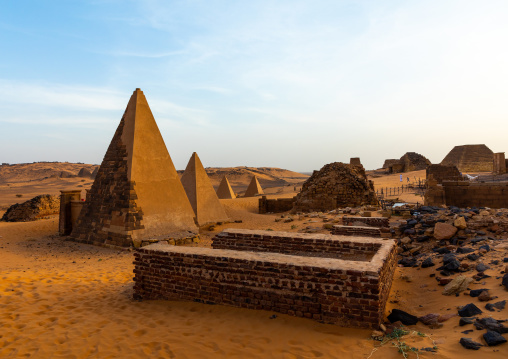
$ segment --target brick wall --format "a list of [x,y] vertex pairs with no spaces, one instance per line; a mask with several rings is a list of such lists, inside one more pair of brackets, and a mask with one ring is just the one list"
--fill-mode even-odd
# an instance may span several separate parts
[[477,207],[504,208],[508,207],[508,182],[492,183],[449,182],[445,181],[443,185],[445,204],[449,206],[455,206],[463,208],[476,206]]
[[370,217],[344,216],[342,219],[344,225],[346,225],[351,224],[355,222],[359,222],[364,223],[370,226],[379,227],[389,227],[389,219],[385,217]]
[[279,213],[289,211],[293,208],[295,202],[295,198],[285,198],[269,199],[268,200],[266,196],[262,196],[259,200],[259,214],[274,213]]
[[335,236],[323,234],[312,234],[240,229],[226,229],[214,237],[212,243],[212,248],[217,249],[227,249],[243,251],[266,252],[289,254],[294,254],[306,256],[317,256],[341,258],[358,257],[371,259],[374,254],[378,251],[381,245],[380,241],[373,241],[367,238],[360,238],[356,239],[346,238],[339,238]]
[[381,232],[380,228],[374,227],[350,226],[338,225],[334,225],[332,229],[332,233],[333,235],[356,236],[379,237],[381,236]]
[[426,168],[426,177],[428,180],[431,174],[435,180],[440,184],[445,180],[452,181],[458,181],[462,180],[462,176],[459,171],[455,165],[447,165],[433,164]]
[[[350,327],[367,328],[377,328],[382,321],[396,263],[396,247],[393,241],[381,241],[374,239],[360,238],[359,243],[376,243],[378,249],[370,261],[350,261],[327,258],[311,257],[265,252],[260,252],[194,247],[179,247],[160,244],[154,244],[138,249],[135,254],[134,287],[135,297],[142,299],[159,299],[186,300],[212,304],[225,304],[244,308],[270,310],[282,313]],[[300,238],[304,243],[310,238]],[[264,240],[266,236],[262,236],[256,239]]]

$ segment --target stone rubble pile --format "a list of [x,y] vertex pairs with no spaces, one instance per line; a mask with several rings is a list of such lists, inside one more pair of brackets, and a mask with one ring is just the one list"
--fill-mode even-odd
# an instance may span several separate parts
[[328,211],[346,207],[355,207],[365,205],[378,205],[378,201],[375,194],[372,181],[367,180],[363,169],[358,166],[353,166],[338,162],[325,165],[320,171],[315,171],[311,177],[304,183],[302,190],[296,197],[295,204],[292,211],[294,212]]
[[14,204],[7,209],[2,218],[3,221],[12,222],[20,222],[33,221],[42,217],[59,213],[60,207],[60,200],[58,196],[46,195],[39,195],[23,203]]

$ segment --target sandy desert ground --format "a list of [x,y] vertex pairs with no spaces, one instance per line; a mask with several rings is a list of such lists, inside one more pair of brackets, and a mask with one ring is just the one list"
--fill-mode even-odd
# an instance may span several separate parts
[[[370,330],[343,328],[279,314],[274,320],[269,318],[276,313],[186,302],[160,301],[136,301],[132,299],[133,252],[95,247],[62,240],[57,234],[58,218],[54,216],[47,219],[23,223],[0,223],[0,358],[296,358],[403,358],[391,341],[378,348],[379,342],[372,340]],[[386,313],[397,307],[419,316],[430,313],[455,314],[457,306],[475,301],[468,296],[444,297],[434,278],[429,277],[433,269],[397,268]],[[463,335],[479,342],[482,331],[474,331],[467,335],[461,334],[465,327],[458,327],[458,317],[446,321],[443,328],[431,329],[420,323],[409,328],[414,332],[405,338],[406,343],[421,349],[437,346],[437,352],[421,352],[421,358],[475,358],[479,355],[485,358],[503,358],[508,356],[508,346],[481,348],[480,352],[462,349],[458,341]],[[212,236],[227,227],[296,231],[308,225],[308,217],[289,223],[275,222],[276,214],[257,215],[257,197],[222,201],[231,220],[242,220],[242,223],[226,224],[201,234],[200,246],[209,246]],[[487,287],[501,299],[508,297],[494,276],[472,285],[472,289]],[[374,178],[378,186],[397,186],[398,176]],[[45,184],[37,183],[42,187],[23,189],[23,198],[29,199],[34,195],[45,193]],[[508,319],[508,309],[490,314],[497,319]],[[502,251],[493,251],[488,254],[494,259],[502,259]],[[8,196],[0,187],[1,196]]]

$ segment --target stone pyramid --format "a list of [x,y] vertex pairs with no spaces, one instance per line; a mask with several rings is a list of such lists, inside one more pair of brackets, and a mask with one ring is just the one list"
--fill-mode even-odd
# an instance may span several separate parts
[[185,170],[181,178],[181,181],[195,214],[197,224],[200,226],[210,223],[224,222],[229,220],[222,205],[200,160],[197,154],[194,152],[191,157]]
[[264,194],[264,192],[258,181],[257,177],[254,175],[244,195],[244,197],[255,197],[253,196]]
[[455,146],[440,163],[443,165],[454,165],[462,172],[492,172],[493,168],[493,160],[494,156],[493,151],[488,148],[485,144],[479,144],[475,145],[467,145]]
[[236,196],[226,176],[224,176],[216,192],[219,199],[232,199],[236,198]]
[[181,238],[194,236],[199,231],[194,222],[194,213],[145,97],[141,89],[136,89],[130,99],[124,114],[109,146],[71,235],[74,240],[90,244],[124,246],[138,245],[145,239]]

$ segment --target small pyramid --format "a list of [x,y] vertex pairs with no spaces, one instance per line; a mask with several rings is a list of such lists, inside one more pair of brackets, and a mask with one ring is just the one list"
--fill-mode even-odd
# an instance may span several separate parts
[[105,155],[71,235],[74,240],[89,244],[123,246],[139,245],[143,239],[161,239],[193,236],[198,230],[194,222],[194,213],[145,97],[141,89],[136,89],[130,99],[124,114]]
[[236,198],[236,196],[226,176],[224,176],[217,190],[217,195],[219,199],[232,199]]
[[229,219],[216,194],[209,178],[197,154],[194,151],[181,178],[182,184],[196,216],[196,222],[200,227],[208,223],[214,223],[228,221]]
[[264,194],[264,192],[258,181],[257,177],[254,175],[244,195],[244,197],[255,197],[253,196]]

